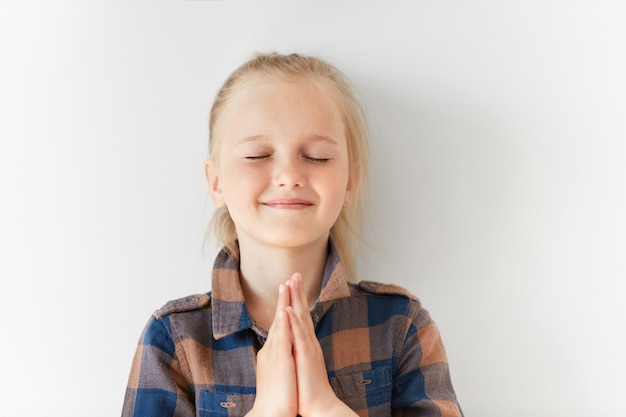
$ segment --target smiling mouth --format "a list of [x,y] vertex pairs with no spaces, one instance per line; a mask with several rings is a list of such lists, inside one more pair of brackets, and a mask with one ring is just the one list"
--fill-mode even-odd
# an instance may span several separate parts
[[278,200],[273,200],[262,203],[263,205],[271,208],[282,209],[294,210],[305,209],[314,205],[309,201],[301,199],[276,199]]

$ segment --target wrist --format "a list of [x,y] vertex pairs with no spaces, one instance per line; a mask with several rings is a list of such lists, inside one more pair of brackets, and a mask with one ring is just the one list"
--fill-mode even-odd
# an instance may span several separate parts
[[280,410],[275,408],[273,409],[262,409],[253,407],[244,417],[295,417],[295,410],[294,414],[290,414],[290,413],[284,410]]
[[301,416],[304,417],[354,417],[358,415],[342,401],[336,396],[332,401],[326,402],[326,404],[318,409],[311,410],[309,414]]

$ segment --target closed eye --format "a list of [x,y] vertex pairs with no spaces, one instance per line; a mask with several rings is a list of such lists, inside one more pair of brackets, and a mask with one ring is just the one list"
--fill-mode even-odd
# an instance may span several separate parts
[[252,155],[250,156],[246,156],[245,159],[252,161],[265,159],[270,157],[270,155]]
[[330,161],[330,158],[317,158],[309,156],[304,156],[303,158],[308,161],[318,164],[322,164],[326,163]]

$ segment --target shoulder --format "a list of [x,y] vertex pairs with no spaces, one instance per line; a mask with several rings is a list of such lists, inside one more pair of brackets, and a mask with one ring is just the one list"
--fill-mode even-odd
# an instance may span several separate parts
[[419,328],[432,322],[429,312],[423,306],[419,298],[406,289],[398,285],[367,281],[362,281],[357,284],[354,284],[353,295],[368,297],[373,300],[367,303],[377,307],[373,309],[379,311],[373,314],[380,314],[384,311],[388,314],[398,314],[406,317],[413,321]]
[[417,297],[412,294],[406,289],[400,286],[392,284],[388,284],[370,281],[362,281],[356,284],[356,291],[365,293],[366,294],[381,296],[396,296],[398,297],[412,300],[417,301]]
[[208,294],[197,294],[173,300],[169,301],[162,307],[154,312],[153,315],[157,320],[174,313],[179,313],[202,309],[210,306],[211,302],[211,296],[209,292]]

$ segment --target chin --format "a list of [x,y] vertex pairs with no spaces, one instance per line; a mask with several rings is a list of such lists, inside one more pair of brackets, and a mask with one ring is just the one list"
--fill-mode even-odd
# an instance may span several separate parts
[[301,234],[296,235],[278,236],[275,235],[270,237],[264,241],[269,245],[273,246],[278,248],[293,249],[310,246],[319,242],[322,241],[326,242],[328,240],[329,234],[322,236],[319,235],[307,237]]

